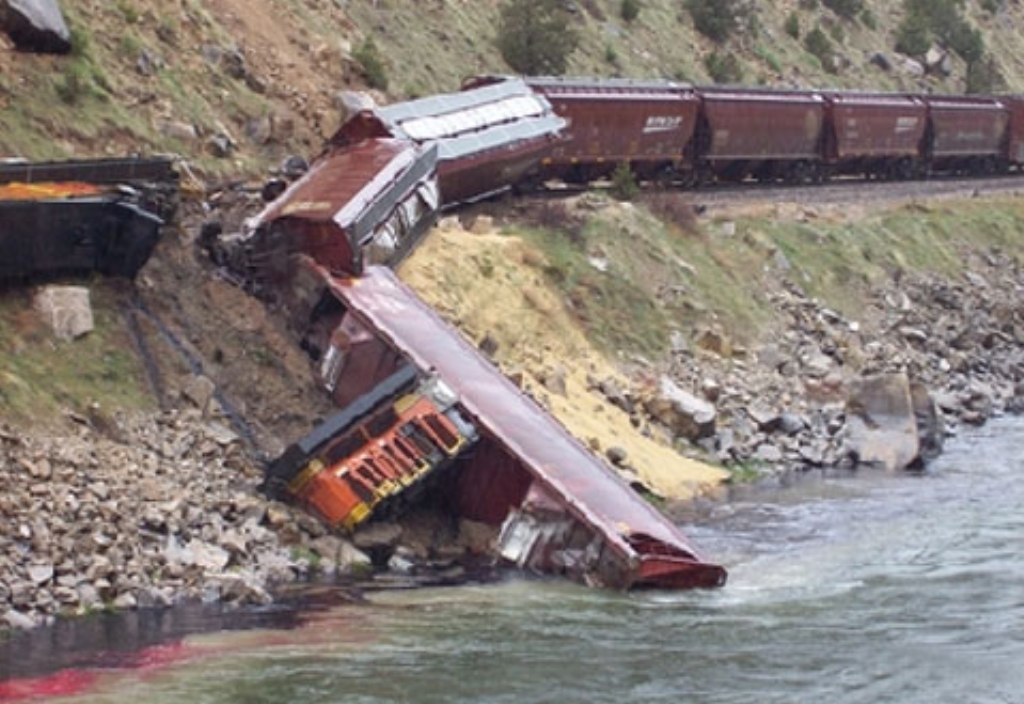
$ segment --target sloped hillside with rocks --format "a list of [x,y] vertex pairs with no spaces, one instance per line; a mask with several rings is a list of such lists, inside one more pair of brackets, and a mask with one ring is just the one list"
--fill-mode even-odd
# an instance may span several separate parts
[[[38,158],[172,151],[189,159],[197,172],[215,178],[230,174],[263,172],[291,152],[312,156],[338,125],[345,109],[340,90],[368,90],[381,103],[455,89],[467,75],[512,71],[498,48],[501,2],[382,0],[312,3],[291,0],[178,0],[169,4],[143,0],[55,2],[5,0],[2,6],[59,5],[67,23],[66,54],[43,54],[19,49],[17,29],[0,36],[0,156]],[[1010,91],[1024,89],[1024,8],[1013,2],[954,3],[950,0],[912,0],[904,2],[789,0],[777,3],[730,0],[722,3],[672,0],[583,0],[565,3],[569,27],[579,42],[568,58],[567,73],[788,86],[963,92],[972,66]],[[928,15],[954,15],[953,23],[917,32],[914,47],[901,40],[909,10],[919,4]],[[701,19],[703,6],[717,22],[710,30]]]

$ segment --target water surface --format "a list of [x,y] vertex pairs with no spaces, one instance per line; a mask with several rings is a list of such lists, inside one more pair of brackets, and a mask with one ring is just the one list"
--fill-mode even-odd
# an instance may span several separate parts
[[1001,420],[954,443],[924,477],[863,472],[851,476],[808,479],[793,487],[718,506],[703,525],[685,528],[693,539],[731,571],[727,587],[711,592],[616,594],[554,582],[515,580],[495,585],[379,594],[367,605],[347,605],[307,614],[303,626],[190,636],[182,662],[160,669],[102,673],[91,693],[62,702],[367,702],[997,702],[1024,701],[1024,421]]

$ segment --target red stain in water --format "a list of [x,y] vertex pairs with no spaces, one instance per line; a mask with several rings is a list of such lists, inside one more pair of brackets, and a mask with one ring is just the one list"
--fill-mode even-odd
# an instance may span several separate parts
[[39,677],[8,680],[0,683],[0,703],[14,702],[55,697],[66,697],[83,694],[95,687],[101,674],[129,670],[148,672],[163,669],[186,660],[199,651],[180,642],[170,644],[154,646],[126,656],[124,660],[113,667],[105,667],[101,669],[70,669]]

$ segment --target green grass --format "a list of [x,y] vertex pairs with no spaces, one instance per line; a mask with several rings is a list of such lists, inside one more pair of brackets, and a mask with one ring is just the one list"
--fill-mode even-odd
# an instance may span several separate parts
[[99,402],[107,409],[147,409],[153,407],[153,400],[147,385],[144,371],[136,355],[132,341],[126,331],[115,292],[108,283],[98,280],[84,283],[90,287],[95,326],[94,332],[74,342],[64,342],[56,339],[32,308],[31,292],[27,290],[7,290],[0,292],[0,417],[36,422],[57,416],[64,409],[82,410],[93,402]]
[[[1009,198],[985,202],[965,201],[928,207],[909,206],[851,221],[818,220],[807,224],[771,218],[738,219],[735,235],[725,236],[721,222],[704,222],[697,233],[661,222],[644,208],[608,204],[587,212],[587,221],[576,233],[532,228],[520,233],[546,255],[546,276],[559,289],[589,338],[608,353],[627,355],[637,353],[656,359],[666,353],[671,332],[678,329],[687,335],[710,324],[719,325],[739,344],[758,342],[775,321],[776,314],[765,294],[787,278],[827,305],[855,319],[866,304],[870,288],[904,270],[929,272],[953,278],[963,272],[969,251],[986,251],[994,247],[1023,260],[1024,204]],[[607,262],[607,271],[598,271],[589,259],[596,256]]]

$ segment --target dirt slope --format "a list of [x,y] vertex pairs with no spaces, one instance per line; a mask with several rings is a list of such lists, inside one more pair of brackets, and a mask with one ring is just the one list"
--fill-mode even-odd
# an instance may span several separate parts
[[548,285],[542,272],[544,256],[516,235],[506,235],[490,229],[480,234],[470,233],[449,220],[444,229],[435,230],[421,248],[400,268],[401,277],[473,342],[487,339],[500,366],[515,377],[522,376],[524,388],[558,418],[576,437],[603,456],[611,447],[626,451],[626,464],[634,470],[642,482],[659,494],[674,499],[687,499],[727,479],[727,472],[687,458],[642,433],[630,420],[630,416],[594,389],[595,383],[614,379],[627,388],[614,365],[585,338],[562,302],[562,297]]

